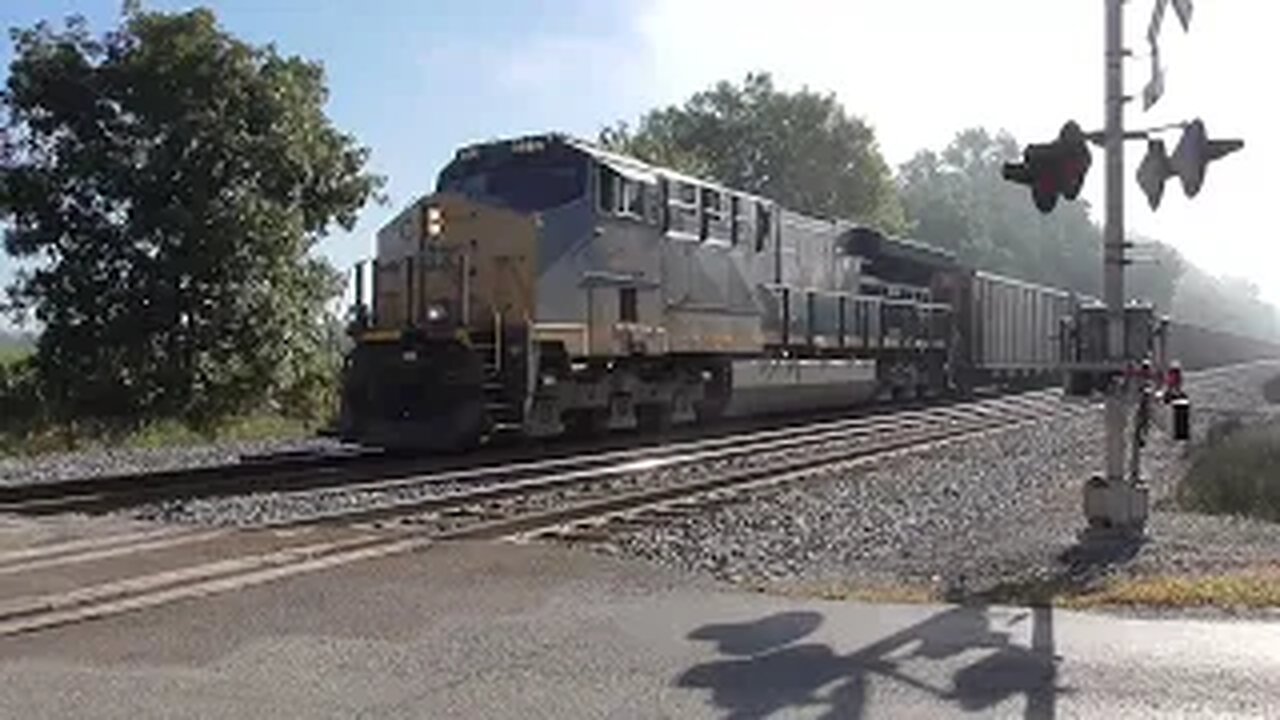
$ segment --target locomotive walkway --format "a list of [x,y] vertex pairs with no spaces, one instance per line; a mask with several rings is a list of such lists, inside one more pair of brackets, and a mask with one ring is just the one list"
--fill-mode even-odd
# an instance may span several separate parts
[[0,717],[144,718],[309,718],[876,717],[1274,717],[1280,710],[1280,623],[1140,618],[1004,607],[898,606],[793,600],[744,593],[652,566],[552,547],[461,543],[300,577],[235,593],[0,640]]

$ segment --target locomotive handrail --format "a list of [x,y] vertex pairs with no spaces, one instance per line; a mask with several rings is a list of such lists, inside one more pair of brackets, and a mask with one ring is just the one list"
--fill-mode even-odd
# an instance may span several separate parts
[[496,373],[501,373],[504,349],[503,348],[503,331],[504,327],[502,313],[500,310],[493,310],[494,326],[494,341],[493,353],[494,369]]

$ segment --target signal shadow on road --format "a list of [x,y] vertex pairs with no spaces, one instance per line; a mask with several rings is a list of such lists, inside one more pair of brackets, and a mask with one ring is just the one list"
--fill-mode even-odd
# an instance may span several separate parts
[[[1007,617],[993,616],[986,605],[953,607],[847,654],[838,654],[827,644],[802,641],[818,629],[824,619],[820,613],[809,611],[779,613],[743,622],[704,625],[690,632],[687,639],[714,643],[724,658],[696,665],[676,677],[676,687],[709,690],[713,704],[731,718],[766,718],[776,713],[819,712],[823,718],[861,718],[866,716],[870,681],[877,676],[927,696],[922,700],[953,705],[957,712],[987,711],[1018,695],[1026,696],[1023,716],[1029,720],[1048,720],[1055,717],[1057,696],[1066,690],[1056,684],[1059,659],[1054,652],[1053,609],[1039,606]],[[1032,624],[1029,647],[1014,641],[1015,627],[1029,619]]]

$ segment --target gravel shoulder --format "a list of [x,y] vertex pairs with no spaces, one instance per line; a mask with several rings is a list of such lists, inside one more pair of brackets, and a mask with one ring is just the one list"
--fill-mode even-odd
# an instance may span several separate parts
[[[684,519],[621,531],[598,550],[704,573],[742,585],[777,591],[887,598],[980,599],[1010,602],[1095,589],[1117,579],[1230,572],[1276,566],[1280,558],[1280,525],[1245,519],[1178,512],[1172,500],[1178,480],[1189,466],[1188,447],[1170,441],[1164,430],[1156,428],[1144,453],[1144,473],[1151,488],[1153,507],[1146,541],[1137,545],[1082,545],[1081,485],[1101,464],[1101,407],[1096,407],[1066,420],[1041,421],[892,459],[873,467],[814,474],[808,482],[765,491]],[[1280,411],[1263,400],[1260,385],[1280,371],[1280,363],[1260,363],[1188,378],[1188,390],[1193,402],[1193,438],[1203,439],[1213,423],[1230,415],[1250,421]]]
[[120,475],[222,465],[236,462],[241,456],[300,451],[321,451],[340,446],[337,442],[322,437],[294,439],[220,442],[198,445],[184,445],[155,448],[105,448],[44,454],[26,457],[20,456],[0,457],[0,485],[29,484],[110,475]]

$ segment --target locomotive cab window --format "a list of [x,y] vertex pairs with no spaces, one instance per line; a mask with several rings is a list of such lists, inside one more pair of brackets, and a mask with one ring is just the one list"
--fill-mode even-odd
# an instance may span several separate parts
[[480,153],[455,160],[441,173],[437,186],[438,191],[458,193],[476,200],[496,203],[520,212],[541,211],[561,206],[587,195],[588,164],[577,151],[554,148],[547,148],[536,152],[490,154]]
[[647,203],[646,197],[648,190],[646,185],[640,182],[623,179],[623,188],[622,206],[620,210],[620,214],[643,220],[646,216],[645,210]]
[[767,242],[772,230],[772,213],[770,208],[762,202],[757,202],[756,207],[756,223],[755,250],[760,253],[766,249]]
[[754,207],[752,201],[746,198],[741,198],[734,196],[734,225],[731,231],[732,244],[745,243],[749,244],[754,243],[755,224]]
[[645,220],[649,189],[646,184],[636,179],[625,177],[613,168],[601,164],[599,168],[598,194],[600,211],[617,216]]
[[699,232],[699,201],[697,187],[693,184],[675,181],[669,184],[668,215],[669,232],[684,234],[688,236],[697,237]]
[[619,322],[634,323],[638,321],[637,293],[636,288],[632,287],[619,288]]
[[734,195],[730,197],[730,205],[729,209],[730,217],[730,229],[729,236],[730,244],[737,246],[744,225],[743,208],[743,203],[740,197]]
[[608,166],[600,165],[598,176],[598,206],[601,211],[610,214],[616,213],[619,207],[621,191],[620,185],[622,180],[618,173]]
[[728,234],[724,231],[726,224],[725,219],[724,196],[719,192],[710,188],[703,188],[701,192],[701,220],[699,232],[699,237],[703,240],[724,238]]
[[671,226],[670,191],[670,186],[669,181],[665,178],[659,178],[657,188],[658,221],[663,232],[669,231]]

